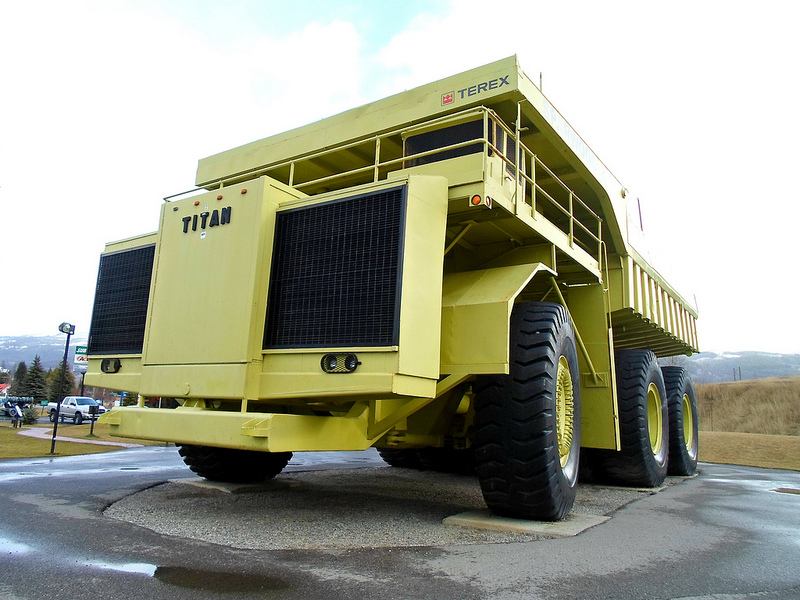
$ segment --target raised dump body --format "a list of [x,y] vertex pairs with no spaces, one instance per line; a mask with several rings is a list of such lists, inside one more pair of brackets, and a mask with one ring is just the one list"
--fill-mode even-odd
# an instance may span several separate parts
[[[655,358],[697,351],[695,312],[629,243],[628,193],[510,58],[199,161],[196,190],[165,199],[157,233],[109,244],[102,255],[89,342],[87,384],[139,394],[139,406],[119,408],[103,417],[117,435],[177,442],[193,471],[212,479],[254,480],[278,474],[293,451],[379,449],[389,464],[477,472],[488,504],[496,513],[555,520],[568,514],[574,499],[580,453],[595,476],[640,485],[659,485],[671,461],[675,472],[692,472],[697,457],[696,410],[692,386],[681,369],[660,371]],[[145,409],[146,397],[175,398],[178,409]]]

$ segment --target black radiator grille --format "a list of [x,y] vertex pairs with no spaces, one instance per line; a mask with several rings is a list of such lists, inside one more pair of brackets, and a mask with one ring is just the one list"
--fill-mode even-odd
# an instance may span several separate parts
[[398,333],[400,285],[405,216],[406,187],[401,187],[278,213],[264,341],[264,348],[383,346],[397,345]]
[[88,354],[114,354],[118,353],[133,354],[142,352],[155,249],[153,245],[128,250],[101,256],[88,344]]

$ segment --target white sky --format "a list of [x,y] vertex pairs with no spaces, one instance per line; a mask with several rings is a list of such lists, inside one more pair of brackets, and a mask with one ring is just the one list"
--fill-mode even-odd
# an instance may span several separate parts
[[800,284],[795,256],[800,218],[800,191],[789,183],[800,165],[800,98],[798,80],[800,3],[792,1],[536,1],[492,0],[344,2],[308,1],[77,0],[37,1],[0,0],[0,260],[4,277],[0,299],[0,335],[53,334],[62,320],[76,324],[78,334],[88,334],[99,253],[106,242],[156,230],[161,197],[192,188],[198,159],[515,53],[534,82],[543,71],[544,93],[626,187],[641,199],[654,264],[687,299],[698,298],[702,350],[800,353],[800,321],[795,308]]

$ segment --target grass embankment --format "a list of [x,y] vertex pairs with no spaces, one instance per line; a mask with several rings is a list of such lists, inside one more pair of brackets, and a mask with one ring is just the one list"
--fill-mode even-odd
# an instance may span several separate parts
[[800,470],[800,377],[754,380],[696,386],[700,424],[699,449],[699,460],[707,462]]
[[[52,425],[46,425],[24,426],[20,429],[12,429],[10,421],[0,422],[0,459],[50,457]],[[159,445],[163,442],[152,442],[137,440],[131,440],[110,436],[108,425],[95,423],[94,428],[94,435],[90,437],[91,423],[81,425],[59,424],[58,437],[67,437],[92,441],[129,442],[148,445]],[[57,441],[55,447],[55,456],[66,456],[104,452],[119,450],[119,446],[100,445],[87,443]],[[47,430],[50,435],[45,439],[36,438],[20,435],[19,431],[36,427]]]
[[715,432],[701,431],[699,439],[699,460],[705,462],[795,470],[800,471],[800,437],[742,433],[734,432]]

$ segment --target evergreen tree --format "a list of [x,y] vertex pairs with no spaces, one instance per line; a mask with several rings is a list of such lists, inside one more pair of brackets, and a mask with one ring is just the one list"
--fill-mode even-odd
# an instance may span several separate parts
[[9,395],[18,396],[29,396],[26,392],[25,381],[28,371],[27,364],[22,360],[18,365],[13,376],[12,383]]
[[47,387],[46,374],[41,362],[39,355],[37,355],[23,382],[27,392],[26,396],[32,396],[37,404],[47,399]]
[[57,368],[51,370],[47,373],[48,395],[48,400],[52,402],[60,402],[66,395],[72,395],[76,385],[74,375],[70,370],[66,369],[63,386],[61,382],[61,372],[64,363],[62,359]]

